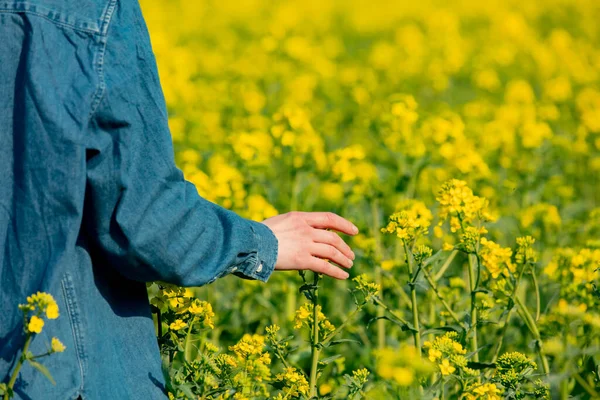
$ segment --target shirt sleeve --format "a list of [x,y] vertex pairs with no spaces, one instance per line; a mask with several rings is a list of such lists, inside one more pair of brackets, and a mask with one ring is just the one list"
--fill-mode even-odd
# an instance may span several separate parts
[[175,165],[166,109],[153,55],[141,15],[137,9],[122,9],[121,16],[125,21],[130,11],[135,29],[113,22],[103,54],[101,96],[92,113],[86,163],[87,177],[83,225],[88,237],[122,274],[132,279],[144,281],[160,280],[186,286],[201,286],[232,272],[246,278],[267,281],[273,270],[277,259],[278,243],[272,231],[264,224],[246,219],[199,196],[194,185],[184,179],[182,173]]

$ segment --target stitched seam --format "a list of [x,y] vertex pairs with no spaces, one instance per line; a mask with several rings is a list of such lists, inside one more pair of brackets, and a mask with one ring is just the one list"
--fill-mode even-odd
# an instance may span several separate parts
[[99,83],[95,94],[93,98],[89,117],[90,121],[96,111],[105,93],[106,85],[104,74],[104,59],[108,38],[108,28],[110,24],[114,10],[116,7],[117,0],[111,0],[108,4],[103,14],[100,32],[102,36],[100,39],[101,44],[99,52],[97,54],[97,72]]
[[85,375],[84,361],[86,360],[86,356],[84,352],[83,343],[83,336],[81,332],[80,325],[81,322],[75,298],[75,295],[70,274],[66,273],[61,283],[71,325],[77,357],[79,365],[81,382],[80,385],[80,391],[83,390]]
[[95,30],[78,27],[70,24],[53,19],[42,13],[33,11],[25,11],[10,9],[0,9],[0,13],[15,14],[23,14],[34,15],[42,18],[58,26],[71,29],[77,31],[94,34],[98,34],[99,32]]
[[[62,18],[58,18],[61,14],[57,11],[38,5],[24,2],[22,3],[18,3],[19,7],[13,6],[12,7],[6,3],[2,6],[0,6],[0,13],[25,13],[39,16],[61,26],[70,28],[79,31],[96,34],[100,33],[100,29],[96,28],[97,23],[90,20],[83,19],[79,17],[73,17],[74,21],[72,22],[67,22]],[[57,13],[57,16],[52,17],[47,14]],[[91,26],[89,27],[82,27],[83,24]]]

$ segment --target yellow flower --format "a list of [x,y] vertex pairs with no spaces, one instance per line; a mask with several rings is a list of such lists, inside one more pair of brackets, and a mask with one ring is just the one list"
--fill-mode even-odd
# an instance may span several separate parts
[[178,319],[176,321],[170,324],[170,329],[177,331],[182,329],[188,326],[188,324],[183,321],[184,320]]
[[51,303],[47,306],[46,311],[46,315],[48,319],[57,319],[59,316],[59,309],[56,303]]
[[297,329],[301,327],[303,323],[303,321],[307,320],[311,315],[311,310],[309,310],[308,304],[306,304],[302,306],[296,311],[295,322],[294,328]]
[[324,396],[332,392],[333,388],[330,383],[324,383],[320,385],[319,390],[319,391],[322,396]]
[[414,373],[411,369],[404,367],[397,367],[393,369],[392,375],[397,384],[401,386],[409,386],[413,383],[414,379]]
[[34,333],[41,333],[44,323],[43,319],[40,318],[36,316],[32,316],[29,322],[28,327],[28,331]]
[[515,272],[515,265],[511,262],[512,250],[509,248],[502,248],[496,243],[485,238],[481,238],[482,249],[480,254],[481,256],[483,265],[488,269],[494,279],[498,278],[502,274],[508,276],[508,272]]
[[58,353],[63,352],[66,348],[64,345],[58,338],[54,337],[53,337],[51,341],[51,348],[53,352],[57,352]]
[[300,397],[300,395],[307,395],[309,390],[309,386],[307,381],[305,377],[302,373],[297,372],[294,367],[286,367],[283,373],[276,375],[275,380],[284,384],[284,391],[290,395],[296,397]]
[[442,353],[440,350],[436,349],[430,348],[428,352],[428,356],[430,361],[434,362],[438,360],[437,359],[442,357]]
[[214,321],[215,313],[213,312],[212,305],[206,301],[202,301],[198,299],[194,299],[187,310],[198,318],[202,320],[204,325],[214,329]]
[[439,365],[440,370],[443,376],[444,375],[449,375],[453,373],[456,369],[455,367],[451,365],[448,359],[444,359]]
[[391,271],[396,264],[397,263],[393,260],[383,260],[381,263],[381,268],[386,271]]
[[327,182],[323,182],[320,186],[320,196],[329,201],[333,203],[337,203],[343,201],[344,195],[344,191],[343,186],[338,183]]

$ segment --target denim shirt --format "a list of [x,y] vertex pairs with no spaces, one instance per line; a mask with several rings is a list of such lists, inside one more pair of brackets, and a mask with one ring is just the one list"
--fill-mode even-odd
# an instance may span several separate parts
[[5,382],[17,360],[24,341],[23,319],[17,305],[39,290],[52,294],[58,303],[61,314],[57,320],[47,320],[42,333],[35,337],[30,348],[33,354],[45,353],[54,335],[66,345],[66,351],[41,359],[57,381],[55,386],[30,366],[24,365],[15,386],[17,399],[156,399],[165,397],[158,346],[144,282],[159,280],[186,286],[201,286],[230,273],[266,282],[277,259],[277,239],[266,225],[243,218],[200,197],[175,166],[165,104],[146,27],[137,0],[0,0],[0,380]]

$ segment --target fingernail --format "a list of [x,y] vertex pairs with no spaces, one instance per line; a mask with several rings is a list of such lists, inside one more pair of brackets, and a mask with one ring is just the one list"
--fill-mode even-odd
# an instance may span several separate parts
[[344,274],[344,279],[347,279],[349,276],[349,274],[347,273]]
[[353,231],[355,234],[359,232],[358,226],[357,228],[354,224],[353,226]]
[[350,263],[350,267],[354,266],[353,265],[353,261],[351,259]]
[[351,252],[351,259],[354,260],[355,260],[356,256],[355,258],[355,253],[353,252]]

